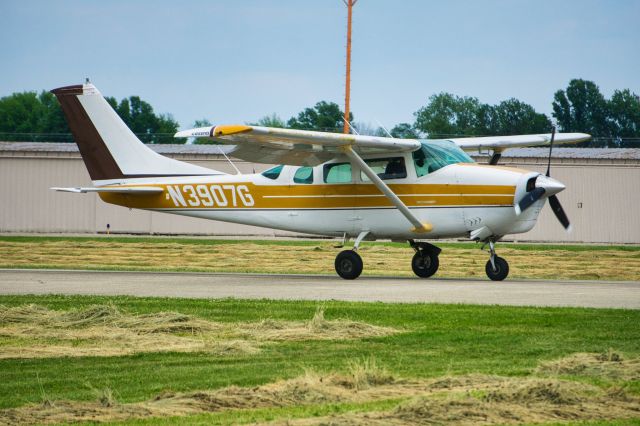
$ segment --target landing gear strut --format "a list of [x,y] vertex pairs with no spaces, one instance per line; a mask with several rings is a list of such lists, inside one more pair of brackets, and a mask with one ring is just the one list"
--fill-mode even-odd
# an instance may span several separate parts
[[428,278],[435,274],[439,267],[439,259],[438,257],[441,249],[431,244],[424,242],[417,243],[413,240],[409,240],[409,243],[415,251],[411,264],[413,272],[420,278]]
[[495,250],[495,243],[492,239],[488,241],[489,247],[490,258],[487,262],[485,268],[486,273],[489,278],[494,281],[502,281],[508,276],[509,272],[509,267],[508,262],[504,259],[496,255]]

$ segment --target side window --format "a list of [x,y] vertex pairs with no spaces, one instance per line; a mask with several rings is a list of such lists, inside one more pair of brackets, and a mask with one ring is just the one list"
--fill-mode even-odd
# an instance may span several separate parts
[[348,183],[352,181],[351,168],[351,163],[333,163],[331,164],[326,164],[323,169],[324,182],[329,183]]
[[313,167],[300,167],[295,173],[293,180],[295,183],[304,184],[313,184]]
[[423,148],[413,152],[413,158],[416,171],[417,177],[420,177],[428,174],[428,165],[426,157]]
[[[399,179],[406,178],[407,174],[404,159],[403,157],[394,157],[392,158],[385,158],[365,160],[366,164],[383,180],[394,179]],[[370,180],[361,170],[361,180],[366,182]]]
[[283,165],[278,165],[267,170],[262,173],[262,176],[273,180],[277,179],[280,175],[283,169]]

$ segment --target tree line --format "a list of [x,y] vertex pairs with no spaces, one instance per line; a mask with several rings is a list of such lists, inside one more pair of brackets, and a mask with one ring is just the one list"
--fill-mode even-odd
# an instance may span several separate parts
[[[30,91],[13,94],[0,99],[0,141],[73,142],[72,136],[59,103],[52,93],[44,91],[40,93]],[[119,103],[114,97],[105,97],[106,100],[134,133],[145,143],[177,143],[173,136],[179,127],[178,122],[169,114],[158,114],[154,113],[152,106],[137,96],[132,96],[122,99]]]
[[[616,90],[607,100],[594,82],[581,79],[570,80],[566,89],[556,91],[552,103],[552,117],[538,112],[530,105],[514,98],[492,105],[480,102],[478,98],[444,93],[431,95],[424,106],[414,113],[414,123],[399,123],[389,130],[354,121],[352,113],[350,119],[354,133],[405,138],[448,138],[453,137],[549,133],[554,119],[559,131],[588,133],[595,137],[582,146],[640,147],[640,97],[628,89]],[[23,92],[0,98],[0,140],[73,141],[57,100],[50,92]],[[151,105],[136,95],[118,101],[112,97],[105,98],[128,126],[146,143],[185,143],[181,140],[172,138],[179,126],[170,114],[156,114]],[[344,114],[337,103],[321,101],[285,121],[274,113],[249,124],[274,127],[336,132],[342,132]],[[212,125],[208,120],[197,120],[192,127]],[[204,138],[195,143],[208,143]]]

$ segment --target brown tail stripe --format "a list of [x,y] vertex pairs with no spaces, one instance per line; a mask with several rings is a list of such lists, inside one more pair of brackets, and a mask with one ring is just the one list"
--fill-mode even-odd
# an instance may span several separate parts
[[100,180],[124,178],[123,174],[94,125],[76,95],[83,95],[83,85],[74,85],[55,89],[51,91],[57,97],[84,162],[92,180]]

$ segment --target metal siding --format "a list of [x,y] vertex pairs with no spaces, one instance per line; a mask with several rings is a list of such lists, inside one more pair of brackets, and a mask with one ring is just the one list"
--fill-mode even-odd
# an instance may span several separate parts
[[[0,207],[0,232],[46,232],[87,233],[104,232],[108,222],[113,232],[172,234],[246,235],[296,235],[291,233],[262,228],[141,211],[135,211],[102,202],[96,194],[70,194],[51,191],[50,186],[89,186],[91,182],[82,162],[76,154],[52,155],[48,153],[30,153],[26,156],[14,155],[0,157],[0,195],[3,201]],[[510,236],[506,238],[524,241],[578,241],[602,243],[640,243],[640,215],[636,212],[640,202],[640,191],[636,188],[640,180],[640,164],[635,160],[624,165],[608,164],[607,160],[554,159],[553,176],[567,185],[567,190],[558,195],[573,225],[573,233],[567,234],[558,223],[549,207],[545,206],[534,229],[528,233]],[[512,158],[500,163],[543,172],[547,163],[539,159],[522,159]],[[192,163],[234,174],[234,170],[223,157],[218,160],[197,160]],[[234,162],[243,173],[265,170],[267,165],[240,162]],[[583,208],[576,206],[581,202]]]
[[88,175],[82,163],[75,159],[25,158],[16,157],[12,158],[0,158],[0,195],[3,201],[0,216],[0,231],[5,232],[94,232],[95,203],[93,194],[88,197],[73,197],[74,194],[57,194],[49,189],[50,185],[73,186],[88,180]]
[[[568,189],[557,195],[572,224],[572,229],[569,234],[561,227],[550,208],[545,206],[535,227],[531,232],[512,237],[521,240],[546,241],[573,241],[603,243],[640,243],[640,215],[636,213],[640,202],[640,193],[637,188],[640,178],[640,168],[618,167],[613,166],[585,167],[557,166],[553,169],[553,176],[565,184]],[[581,202],[582,208],[578,207]]]

